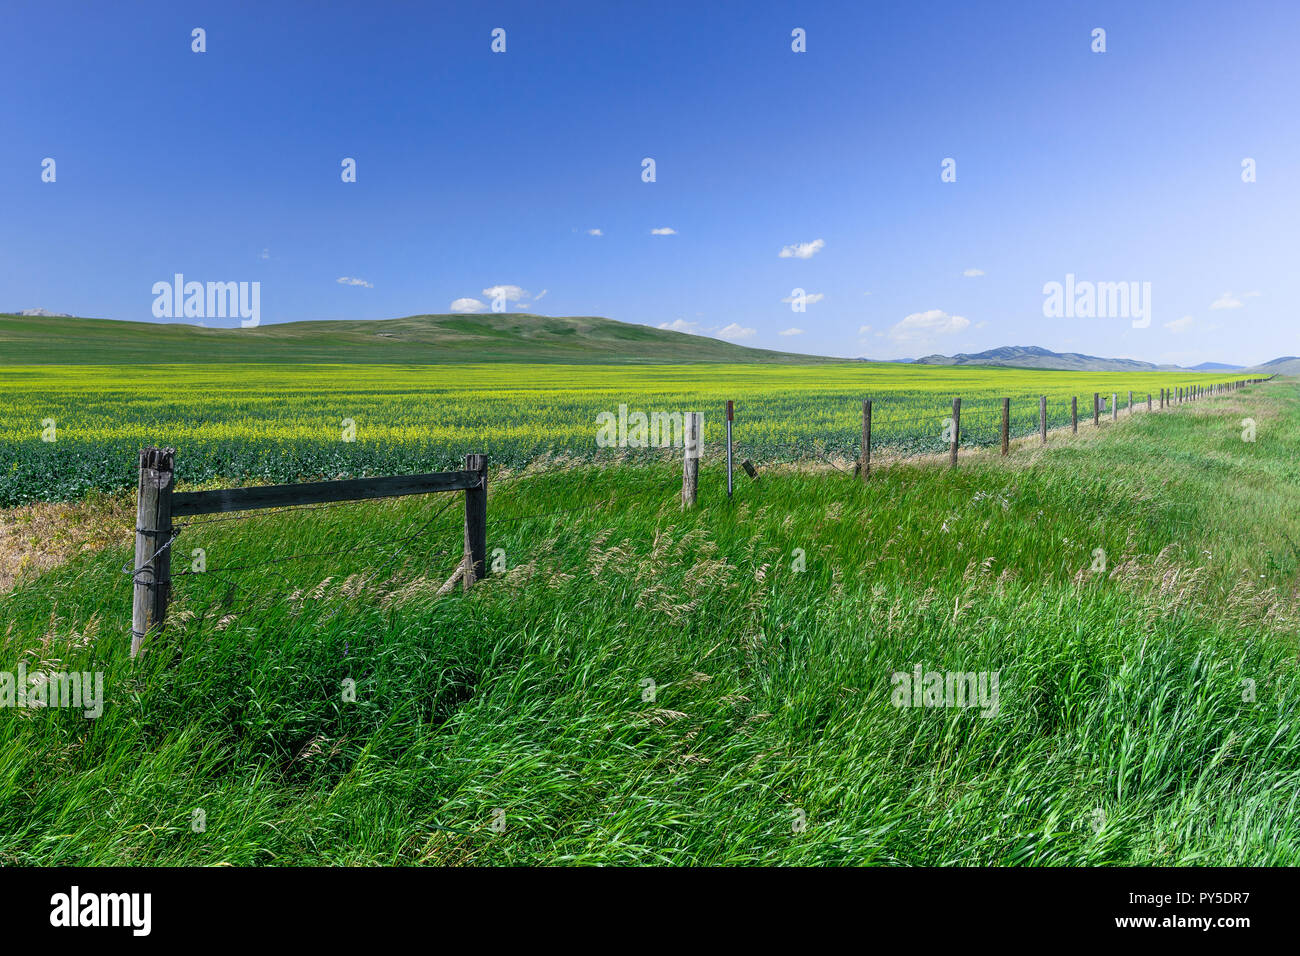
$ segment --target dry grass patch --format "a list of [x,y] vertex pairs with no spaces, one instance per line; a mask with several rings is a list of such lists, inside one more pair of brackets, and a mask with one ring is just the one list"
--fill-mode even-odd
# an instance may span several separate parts
[[0,511],[0,594],[7,593],[20,583],[31,579],[85,551],[97,551],[109,546],[129,544],[133,537],[133,503],[125,496],[94,496],[83,501],[71,503],[35,503]]

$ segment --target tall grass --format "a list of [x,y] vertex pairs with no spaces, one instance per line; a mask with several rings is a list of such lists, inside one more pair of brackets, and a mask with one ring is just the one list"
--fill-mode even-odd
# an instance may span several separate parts
[[[126,547],[85,555],[0,598],[0,668],[104,670],[107,706],[96,721],[66,710],[0,710],[0,861],[51,864],[409,864],[638,863],[709,864],[1294,864],[1300,861],[1300,720],[1295,634],[1300,530],[1300,394],[1276,383],[1011,457],[977,453],[954,471],[915,465],[881,470],[865,485],[837,472],[768,468],[726,500],[716,464],[703,467],[700,508],[679,510],[676,468],[591,468],[494,483],[489,510],[489,549],[501,548],[507,568],[464,594],[435,595],[460,558],[460,509],[437,496],[191,525],[176,542],[178,571],[203,547],[209,572],[178,576],[171,624],[137,663],[128,660]],[[924,670],[1000,673],[997,716],[959,708],[898,708],[891,701],[891,674]],[[264,554],[343,552],[240,571]],[[1238,421],[1248,414],[1260,423],[1257,443],[1242,442]],[[1107,570],[1091,571],[1100,547]]]

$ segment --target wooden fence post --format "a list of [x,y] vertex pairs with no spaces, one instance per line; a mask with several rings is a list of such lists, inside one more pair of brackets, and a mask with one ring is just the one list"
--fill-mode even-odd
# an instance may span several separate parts
[[1072,396],[1071,405],[1072,433],[1077,435],[1078,429],[1078,421],[1077,396]]
[[957,464],[960,433],[960,418],[961,400],[959,396],[953,399],[953,409],[952,420],[953,424],[952,431],[950,451],[950,466],[955,468]]
[[1117,393],[1112,393],[1111,400],[1112,421],[1117,421]]
[[1004,456],[1008,455],[1009,449],[1009,420],[1010,398],[1004,396],[1002,404],[1001,437],[1001,454]]
[[1152,412],[1152,393],[1148,393],[1147,402],[1148,412]]
[[1131,416],[1133,412],[1133,391],[1129,389],[1128,396],[1128,414]]
[[733,455],[732,434],[734,409],[732,399],[726,401],[726,430],[727,452],[726,458],[727,480],[727,495],[729,499],[733,496]]
[[866,482],[870,472],[872,411],[872,400],[864,400],[862,414],[862,429],[860,453],[860,475],[862,482]]
[[1040,430],[1041,444],[1047,444],[1047,400],[1045,395],[1040,395]]
[[1099,428],[1100,418],[1100,393],[1094,393],[1093,409],[1094,415],[1094,426]]
[[686,412],[683,469],[682,508],[692,507],[696,504],[697,498],[698,475],[701,435],[702,414],[698,412]]
[[467,454],[465,458],[465,470],[479,473],[480,484],[465,490],[464,557],[466,563],[465,572],[462,577],[462,586],[465,591],[476,582],[486,577],[488,572],[486,560],[487,508],[487,468],[488,456],[484,454]]
[[174,481],[174,449],[149,447],[140,451],[135,547],[131,656],[136,657],[140,651],[145,637],[161,628],[165,622],[171,582],[170,567],[170,550],[174,535],[171,517],[171,499]]

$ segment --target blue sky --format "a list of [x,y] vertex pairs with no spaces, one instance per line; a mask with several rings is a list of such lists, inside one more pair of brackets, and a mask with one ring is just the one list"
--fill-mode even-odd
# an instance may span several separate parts
[[[0,100],[0,307],[152,321],[153,285],[182,272],[188,280],[261,282],[261,322],[394,317],[484,303],[495,286],[527,291],[510,308],[679,327],[771,349],[890,358],[1018,344],[1188,364],[1206,360],[1252,363],[1300,351],[1294,307],[1300,293],[1300,4],[1290,2],[708,3],[184,3],[78,4],[5,2],[0,43],[7,74]],[[1081,281],[1150,283],[1150,326],[1121,317],[1046,318],[1043,285],[1070,275]],[[786,302],[796,287],[822,297],[799,314]],[[342,158],[357,160],[357,182],[341,182]],[[206,30],[206,53],[191,52],[193,27]],[[792,52],[792,29],[806,30],[807,53]],[[506,29],[506,53],[490,51],[495,27]],[[642,158],[655,158],[656,182],[642,182]],[[956,182],[941,182],[943,159],[956,160]],[[1092,52],[1094,27],[1106,30],[1106,53]],[[1256,161],[1256,182],[1241,181],[1244,158]],[[56,181],[42,182],[44,158],[56,160]]]

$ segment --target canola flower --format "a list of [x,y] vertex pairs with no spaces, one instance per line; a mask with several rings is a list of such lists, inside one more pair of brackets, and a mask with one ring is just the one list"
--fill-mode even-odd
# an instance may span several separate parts
[[358,365],[17,366],[0,368],[0,508],[32,500],[61,500],[134,486],[137,449],[150,444],[176,447],[181,486],[223,481],[297,481],[458,468],[467,452],[487,452],[494,465],[519,465],[552,454],[587,459],[673,454],[672,450],[599,448],[597,416],[624,406],[644,413],[702,411],[706,446],[723,441],[725,401],[736,402],[735,438],[741,453],[756,460],[796,460],[819,455],[853,459],[859,443],[862,399],[873,398],[873,445],[900,454],[941,451],[953,396],[962,397],[962,444],[993,444],[999,437],[1001,398],[1012,397],[1012,435],[1030,434],[1038,428],[1038,396],[1048,395],[1050,427],[1069,424],[1070,396],[1078,396],[1080,420],[1091,426],[1091,395],[1117,393],[1123,409],[1130,389],[1140,407],[1162,388],[1229,380],[1232,376],[1185,373],[1102,373],[858,363],[809,366],[700,365],[676,366],[527,365],[502,364],[426,366]]

